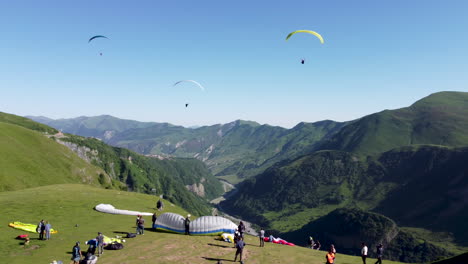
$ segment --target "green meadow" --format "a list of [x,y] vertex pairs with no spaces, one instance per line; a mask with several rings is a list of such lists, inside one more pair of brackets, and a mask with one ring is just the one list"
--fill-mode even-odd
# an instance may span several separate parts
[[[2,258],[2,263],[49,263],[55,260],[61,260],[65,263],[70,263],[71,250],[76,241],[80,241],[82,250],[86,251],[87,247],[83,242],[95,237],[98,231],[108,236],[123,235],[118,232],[135,232],[135,216],[114,215],[97,212],[92,208],[100,203],[109,203],[120,209],[125,209],[149,212],[155,212],[156,196],[122,191],[101,189],[87,185],[73,184],[60,184],[0,193],[0,202],[2,206],[1,222],[0,251]],[[150,227],[151,217],[146,217],[146,228],[145,235],[127,239],[122,250],[114,251],[105,251],[104,255],[99,259],[98,263],[125,263],[129,264],[154,263],[216,263],[221,260],[225,263],[232,263],[235,253],[233,244],[217,240],[217,237],[203,236],[187,236],[152,231]],[[246,236],[247,245],[244,252],[244,259],[246,263],[325,263],[325,251],[316,251],[301,247],[295,247],[266,243],[264,248],[258,247],[258,238],[253,236]],[[27,232],[8,227],[8,222],[19,221],[26,223],[37,223],[42,219],[49,221],[54,229],[59,231],[48,241],[38,241],[38,234],[30,233],[31,241],[29,246],[24,247],[22,241],[14,238]],[[352,264],[361,262],[360,257],[337,254],[336,262],[342,264]],[[189,213],[165,200],[165,207],[164,212],[172,212],[184,215]],[[372,259],[368,260],[369,264],[376,261]],[[385,263],[399,263],[397,262],[385,261]]]

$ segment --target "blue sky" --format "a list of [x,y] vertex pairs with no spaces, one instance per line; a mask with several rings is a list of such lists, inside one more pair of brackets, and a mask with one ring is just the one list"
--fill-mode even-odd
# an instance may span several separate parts
[[[312,122],[327,119],[345,121],[383,110],[404,107],[432,93],[445,90],[468,91],[468,1],[332,1],[219,1],[155,1],[19,1],[0,1],[0,111],[21,115],[41,115],[53,118],[65,118],[109,114],[117,117],[145,121],[167,122],[186,126],[225,123],[238,119],[251,120],[290,128],[301,121]],[[326,39],[323,45],[312,35],[298,34],[285,42],[286,34],[297,29],[307,29],[319,32]],[[206,88],[204,92],[194,85],[186,83],[173,87],[174,82],[186,79],[196,80]],[[103,34],[109,38],[87,42],[91,36]],[[301,58],[307,59],[303,66],[300,62]]]

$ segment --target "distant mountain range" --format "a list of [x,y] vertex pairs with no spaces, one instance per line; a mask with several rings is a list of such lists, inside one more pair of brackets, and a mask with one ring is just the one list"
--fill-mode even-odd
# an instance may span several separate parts
[[238,120],[227,124],[221,125],[206,126],[197,128],[186,128],[165,123],[147,123],[120,119],[110,116],[104,115],[93,117],[81,117],[70,119],[62,119],[54,120],[42,117],[27,116],[29,118],[53,127],[67,133],[98,138],[111,145],[130,149],[142,154],[197,158],[205,162],[212,172],[218,176],[234,176],[230,179],[234,184],[238,181],[236,177],[243,178],[255,175],[277,162],[313,150],[316,143],[331,136],[347,123],[324,121],[313,123],[301,123],[291,129],[259,124],[254,122]]

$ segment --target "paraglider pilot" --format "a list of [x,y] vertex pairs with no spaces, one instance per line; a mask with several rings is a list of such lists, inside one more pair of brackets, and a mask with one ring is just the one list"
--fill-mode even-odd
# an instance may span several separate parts
[[190,235],[190,229],[189,231],[190,223],[190,216],[192,215],[188,214],[186,218],[184,219],[185,231],[185,235]]

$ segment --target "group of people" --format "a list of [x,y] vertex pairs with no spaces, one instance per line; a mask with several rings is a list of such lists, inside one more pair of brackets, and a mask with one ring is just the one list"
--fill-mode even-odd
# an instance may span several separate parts
[[36,232],[39,233],[39,240],[49,240],[51,235],[52,226],[51,225],[48,221],[44,221],[43,218],[38,224],[36,228]]
[[[236,261],[239,255],[241,263],[242,261],[243,250],[245,246],[244,235],[246,228],[245,224],[241,221],[235,232],[234,237],[234,246],[236,250],[234,261]],[[104,244],[104,237],[101,232],[98,232],[98,236],[94,239],[86,242],[89,246],[87,253],[87,255],[91,254],[94,255],[97,248],[99,257],[103,254]],[[36,231],[40,234],[39,239],[43,241],[44,235],[46,240],[50,239],[51,225],[47,221],[41,220],[38,225]],[[72,250],[72,264],[78,264],[83,256],[80,246],[80,242],[76,242],[76,243]],[[332,243],[325,257],[326,259],[326,264],[333,264],[336,256],[336,251],[335,247]],[[141,215],[138,215],[136,221],[136,233],[144,236],[144,225],[145,221]],[[307,243],[309,248],[319,250],[321,246],[318,240],[314,241],[313,236],[310,236]],[[383,248],[383,244],[378,244],[376,249],[377,255],[377,262],[374,264],[382,264]],[[366,260],[368,253],[368,248],[364,241],[361,245],[361,255],[363,264],[366,264]],[[190,215],[189,213],[185,219],[184,217],[185,234],[190,235]],[[264,247],[265,235],[265,231],[262,227],[259,232],[259,239],[260,243],[259,247]],[[151,218],[154,225],[157,219],[156,211]],[[158,205],[158,209],[163,207]]]
[[[104,251],[104,235],[100,232],[98,232],[98,234],[96,238],[88,241],[85,243],[88,245],[88,249],[86,253],[86,257],[88,257],[92,256],[96,254],[96,248],[98,251],[98,256],[99,256],[103,255]],[[83,254],[80,247],[80,241],[76,242],[74,248],[73,246],[72,253],[71,264],[79,264],[83,256]]]
[[[375,263],[376,264],[382,264],[383,250],[383,245],[380,243],[376,246],[377,260]],[[361,255],[363,263],[364,264],[366,264],[366,260],[368,253],[368,248],[365,242],[362,242],[361,247]]]
[[[336,256],[336,251],[335,247],[332,243],[325,257],[326,259],[326,264],[333,264]],[[377,260],[375,264],[382,264],[383,250],[383,246],[380,242],[376,248]],[[312,236],[310,236],[307,242],[308,246],[308,248],[319,250],[320,248],[320,243],[317,239],[315,242]],[[365,242],[362,242],[361,247],[361,256],[363,263],[364,264],[366,264],[366,260],[368,255],[368,248]],[[260,236],[262,235],[261,233]]]
[[245,245],[244,238],[244,234],[246,230],[245,224],[241,221],[234,235],[234,241],[236,250],[234,262],[236,261],[238,256],[240,256],[240,262],[242,262],[242,260],[243,250],[246,244]]

